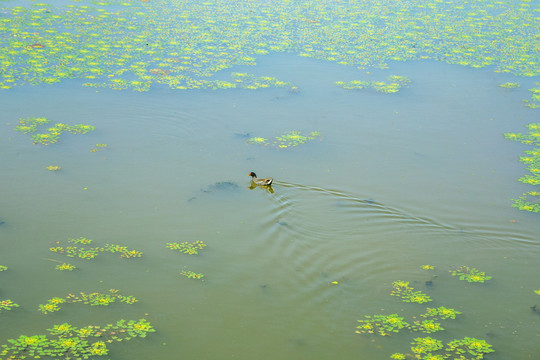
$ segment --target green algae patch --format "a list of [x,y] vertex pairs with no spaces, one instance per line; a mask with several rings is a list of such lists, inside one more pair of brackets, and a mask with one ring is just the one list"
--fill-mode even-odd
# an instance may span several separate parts
[[[540,185],[540,123],[532,123],[525,126],[530,131],[526,134],[518,133],[505,133],[504,136],[507,140],[517,141],[527,145],[533,146],[533,150],[524,150],[525,156],[520,156],[520,161],[528,166],[525,168],[531,173],[518,179],[520,182],[537,187]],[[530,189],[514,200],[512,206],[524,211],[534,212],[536,213],[540,212],[540,191]]]
[[66,359],[87,359],[97,356],[106,356],[109,351],[108,344],[116,342],[127,341],[138,337],[145,338],[147,334],[156,331],[149,322],[144,319],[127,321],[122,319],[115,323],[102,326],[93,325],[77,327],[68,323],[58,324],[47,330],[48,334],[44,335],[21,335],[17,338],[8,340],[0,349],[0,357],[8,359],[20,359],[27,358],[38,359],[43,358]]

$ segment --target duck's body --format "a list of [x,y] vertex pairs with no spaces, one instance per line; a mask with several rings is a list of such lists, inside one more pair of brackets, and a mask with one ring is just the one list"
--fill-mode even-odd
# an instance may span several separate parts
[[252,172],[248,175],[252,177],[252,181],[255,185],[264,186],[269,186],[272,184],[273,180],[273,178],[272,177],[266,178],[257,178],[256,174],[253,172]]

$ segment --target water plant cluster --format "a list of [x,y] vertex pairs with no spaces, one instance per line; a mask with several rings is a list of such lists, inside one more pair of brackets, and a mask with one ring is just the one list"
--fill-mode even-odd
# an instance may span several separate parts
[[[102,252],[119,253],[121,258],[127,258],[142,257],[143,253],[137,250],[130,250],[128,247],[114,244],[107,244],[102,247],[68,246],[58,246],[49,248],[50,251],[55,253],[64,254],[69,257],[76,257],[89,260],[95,258]],[[82,237],[77,239],[68,239],[68,243],[87,245],[91,244],[93,240]]]
[[[387,315],[382,314],[368,315],[359,321],[355,333],[362,334],[371,334],[383,336],[389,336],[404,331],[430,334],[445,330],[440,320],[453,320],[462,313],[452,308],[440,307],[427,307],[423,313],[406,318],[395,313]],[[390,358],[396,360],[414,359],[433,360],[455,359],[460,360],[482,360],[485,354],[493,352],[492,346],[484,340],[471,337],[453,340],[445,344],[440,340],[428,336],[415,338],[411,343],[411,354],[393,353]],[[399,297],[405,302],[421,304],[432,301],[430,297],[414,289],[405,281],[398,280],[393,282],[391,295]],[[458,269],[450,272],[456,276],[463,276],[462,280],[473,282],[483,282],[492,278],[473,268],[463,266]],[[436,267],[430,265],[424,265],[420,267],[425,270],[432,270]]]
[[[9,299],[5,299],[7,300],[0,300],[0,313],[3,311],[7,311],[11,310],[16,307],[19,307],[19,305],[15,303],[11,300]],[[6,266],[0,265],[0,272],[6,271],[9,268]]]
[[60,271],[72,271],[76,269],[77,269],[76,266],[73,265],[68,263],[64,263],[60,265],[58,265],[54,268]]
[[5,299],[7,300],[0,300],[0,312],[4,310],[8,310],[7,311],[11,310],[16,307],[19,307],[19,305],[15,303],[11,300],[9,299]]
[[60,304],[81,303],[92,306],[107,306],[116,302],[125,303],[130,305],[138,301],[134,296],[126,296],[119,293],[119,290],[114,289],[110,289],[108,293],[97,292],[87,293],[81,292],[77,295],[70,293],[65,297],[54,297],[48,300],[46,304],[41,304],[37,307],[41,313],[46,314],[53,312],[60,311]]
[[199,252],[199,250],[203,250],[207,245],[202,241],[198,240],[196,241],[191,243],[187,242],[177,243],[168,243],[167,242],[166,247],[172,250],[176,250],[182,253],[191,255],[200,253]]
[[147,320],[120,320],[113,324],[108,324],[104,326],[97,326],[93,325],[81,327],[77,327],[67,323],[56,325],[47,330],[49,334],[43,335],[34,335],[30,336],[22,335],[15,339],[9,339],[5,345],[1,345],[0,356],[11,360],[28,358],[39,359],[45,357],[56,359],[88,359],[94,356],[103,356],[108,355],[109,350],[107,346],[110,343],[130,340],[138,337],[143,338],[155,330]]
[[312,131],[306,135],[302,135],[300,131],[288,131],[283,134],[278,136],[271,140],[261,137],[252,137],[247,140],[247,144],[256,144],[260,145],[269,146],[282,149],[286,148],[293,147],[306,143],[307,141],[322,137],[318,131]]
[[[61,123],[57,123],[52,127],[48,128],[46,132],[38,133],[31,135],[34,144],[50,145],[58,142],[62,133],[67,132],[73,134],[85,134],[96,129],[94,126],[82,124],[74,125],[69,125]],[[38,131],[38,126],[42,126],[50,123],[50,120],[43,117],[30,117],[26,118],[20,118],[18,125],[15,126],[14,130],[27,134],[30,133],[34,133]]]
[[52,171],[57,171],[61,170],[61,166],[55,165],[50,165],[46,167],[47,170]]
[[[199,251],[205,249],[207,244],[202,241],[198,240],[194,242],[170,243],[166,243],[166,247],[172,250],[175,250],[185,254],[192,255],[199,254]],[[204,275],[200,273],[196,273],[190,270],[185,270],[185,269],[181,271],[180,275],[187,277],[187,278],[201,280],[204,278]]]
[[195,279],[202,280],[204,276],[203,274],[192,272],[194,271],[186,270],[185,269],[181,271],[181,275],[191,279]]
[[430,302],[431,298],[425,294],[420,291],[416,291],[411,287],[409,286],[409,282],[399,280],[393,282],[393,289],[391,295],[401,298],[403,302],[412,302],[421,304],[423,303]]
[[540,83],[536,83],[537,87],[529,89],[531,93],[531,100],[523,100],[526,106],[530,108],[535,109],[540,107]]
[[479,283],[483,283],[486,281],[491,279],[492,277],[485,274],[485,272],[482,272],[475,268],[471,268],[467,266],[461,266],[455,270],[450,270],[451,276],[458,276],[460,280],[463,280],[469,282]]
[[517,88],[521,87],[519,83],[509,82],[505,82],[507,83],[503,83],[499,84],[499,87],[510,89]]
[[425,333],[431,333],[444,330],[439,320],[453,319],[462,312],[441,306],[437,308],[426,308],[425,312],[419,315],[426,320],[413,320],[406,321],[404,317],[401,317],[396,314],[365,316],[365,320],[357,320],[360,324],[355,332],[361,334],[377,334],[383,336],[388,336],[397,333],[401,330],[417,331]]
[[399,2],[389,0],[327,3],[314,0],[291,1],[281,0],[261,3],[245,0],[173,1],[126,1],[122,2],[82,0],[74,4],[56,7],[46,3],[33,3],[30,7],[14,6],[6,8],[0,21],[0,32],[5,34],[0,41],[0,89],[8,89],[27,84],[52,84],[73,78],[84,79],[86,86],[105,86],[111,89],[145,91],[155,84],[177,89],[220,88],[234,85],[236,81],[223,82],[212,78],[219,71],[241,65],[255,65],[258,56],[279,52],[288,52],[303,56],[361,68],[375,67],[386,68],[389,61],[429,59],[478,68],[492,65],[498,72],[508,72],[524,76],[539,75],[538,60],[535,49],[538,24],[530,1],[517,2],[508,0],[467,2],[434,0]]
[[92,152],[96,152],[102,149],[104,149],[108,147],[108,145],[103,143],[99,143],[95,145],[96,146],[89,151]]
[[[493,352],[492,346],[485,341],[485,340],[467,337],[450,341],[445,346],[440,340],[429,337],[415,338],[411,343],[411,350],[414,359],[437,360],[451,359],[462,360],[479,360],[483,359],[485,354]],[[396,360],[402,360],[411,359],[407,355],[400,353],[393,353],[390,358]]]
[[[528,130],[528,134],[516,133],[505,133],[504,136],[507,139],[520,142],[527,145],[533,146],[533,149],[524,151],[525,155],[520,157],[520,161],[527,165],[527,170],[531,173],[520,178],[519,179],[520,182],[537,187],[540,183],[540,123],[532,123],[525,126]],[[513,203],[512,206],[525,211],[536,212],[540,212],[540,191],[532,190],[524,193],[516,199],[513,199]]]
[[347,90],[350,90],[357,89],[355,90],[371,88],[379,92],[386,93],[395,93],[399,91],[402,87],[410,83],[411,81],[407,76],[392,75],[387,78],[387,82],[377,81],[368,81],[354,80],[346,82],[340,81],[335,82],[335,85]]

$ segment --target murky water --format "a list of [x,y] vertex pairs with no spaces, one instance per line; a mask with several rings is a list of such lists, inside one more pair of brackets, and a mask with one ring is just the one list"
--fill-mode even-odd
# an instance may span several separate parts
[[[0,98],[0,190],[0,263],[10,269],[0,274],[0,298],[10,298],[22,307],[1,314],[0,340],[39,333],[62,321],[81,325],[145,317],[158,331],[145,339],[111,345],[111,359],[388,359],[393,352],[409,352],[409,342],[419,334],[405,332],[387,338],[354,334],[359,319],[375,314],[419,315],[426,306],[404,303],[390,295],[392,281],[405,280],[434,299],[429,307],[446,306],[463,312],[457,319],[442,322],[446,330],[432,335],[445,341],[466,336],[486,339],[496,350],[488,359],[536,359],[540,348],[540,316],[529,308],[540,302],[533,290],[539,289],[540,223],[536,214],[520,212],[509,205],[527,187],[516,180],[525,172],[518,160],[525,146],[504,140],[503,132],[521,132],[524,124],[535,121],[535,113],[520,103],[527,95],[527,86],[510,92],[497,86],[513,77],[434,62],[392,63],[388,71],[373,71],[374,79],[396,74],[408,76],[413,82],[397,94],[387,95],[369,91],[346,91],[333,86],[333,81],[355,79],[356,70],[287,55],[261,57],[254,74],[274,74],[298,84],[301,91],[293,93],[283,89],[212,91],[152,90],[144,94],[82,88],[77,81],[51,86],[26,87],[3,93]],[[43,116],[55,122],[93,124],[97,130],[85,135],[65,135],[59,143],[46,147],[32,144],[30,137],[12,130],[20,117]],[[48,250],[51,245],[81,236],[93,239],[96,244],[117,243],[145,252],[141,259],[121,260],[111,254],[88,261],[63,257]],[[72,304],[53,314],[41,315],[36,308],[50,298],[78,292],[103,291],[112,288],[140,299],[135,305],[114,304],[106,308]],[[294,148],[280,150],[246,143],[246,136],[274,137],[288,131],[319,131],[323,137]],[[462,264],[477,268],[494,277],[485,284],[467,284],[448,273]],[[166,243],[201,240],[209,246],[196,257],[167,250]],[[274,194],[260,188],[249,190],[249,172],[275,177]],[[205,274],[204,281],[191,280],[179,275],[182,268]],[[59,261],[74,263],[80,269],[70,273],[54,270]],[[215,189],[214,184],[229,181],[238,184],[238,188]],[[109,144],[106,149],[90,153],[96,142]],[[46,171],[48,165],[62,165],[60,172]],[[435,271],[421,270],[423,264],[435,265]]]

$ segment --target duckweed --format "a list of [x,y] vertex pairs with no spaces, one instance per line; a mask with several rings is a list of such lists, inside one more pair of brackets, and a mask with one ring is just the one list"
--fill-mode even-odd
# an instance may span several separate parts
[[55,165],[50,165],[46,167],[47,170],[52,171],[59,171],[61,168],[61,166]]

